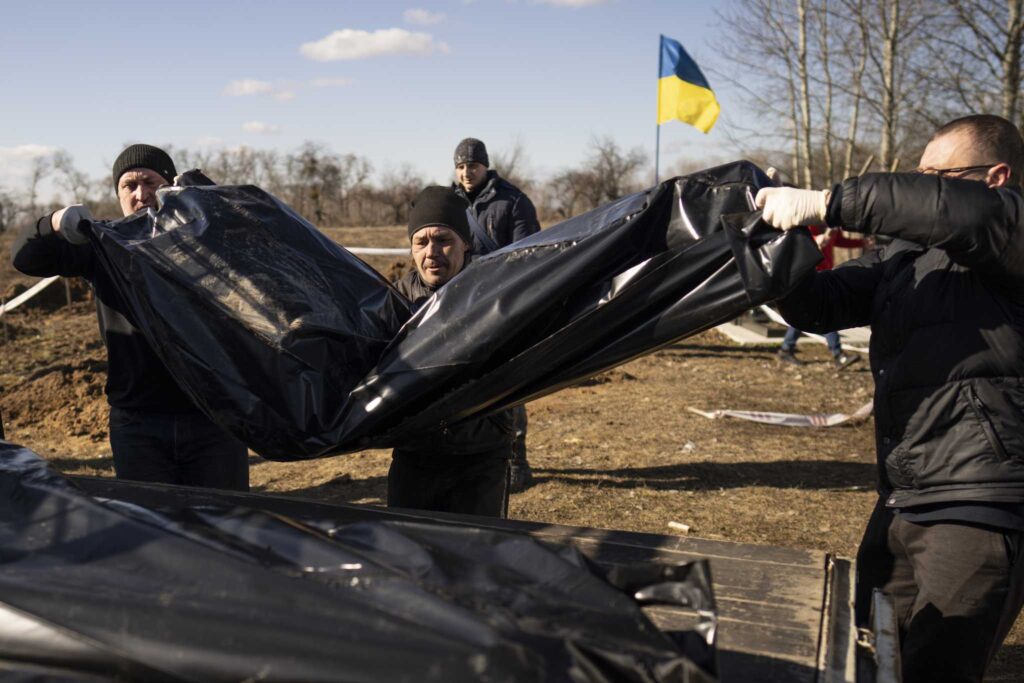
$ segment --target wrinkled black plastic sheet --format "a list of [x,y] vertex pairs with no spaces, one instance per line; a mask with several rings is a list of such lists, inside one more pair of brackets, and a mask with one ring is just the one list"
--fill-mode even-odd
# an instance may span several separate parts
[[761,171],[747,162],[738,162],[666,182],[564,222],[476,260],[409,319],[405,301],[364,264],[334,244],[273,197],[254,187],[193,187],[167,192],[159,212],[94,227],[95,242],[109,271],[121,281],[134,319],[179,381],[203,410],[268,459],[298,459],[415,441],[451,423],[534,399],[732,318],[751,307],[783,296],[821,257],[806,234],[774,232],[750,212],[757,189],[770,183]]
[[640,602],[714,609],[706,562],[675,566],[629,565],[603,572],[571,547],[543,543],[525,535],[430,523],[370,522],[339,525],[328,519],[303,520],[242,508],[197,507],[158,509],[88,497],[27,450],[0,440],[0,671],[49,667],[44,680],[236,681],[433,681],[710,682],[674,640],[657,629],[641,612]]

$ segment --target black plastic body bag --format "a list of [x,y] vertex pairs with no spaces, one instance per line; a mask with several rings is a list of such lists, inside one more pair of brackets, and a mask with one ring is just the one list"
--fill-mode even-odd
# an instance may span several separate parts
[[754,193],[770,181],[749,162],[738,162],[672,180],[568,220],[472,262],[409,319],[408,303],[368,266],[332,242],[274,197],[254,187],[189,187],[164,191],[160,210],[93,227],[92,236],[102,263],[122,285],[131,316],[175,377],[203,411],[266,458],[289,460],[406,443],[454,422],[534,399],[728,320],[747,309],[782,296],[821,259],[805,231],[775,232],[751,212]]
[[647,563],[601,569],[570,546],[541,542],[523,534],[424,522],[335,522],[328,518],[304,518],[216,504],[218,491],[205,492],[208,505],[166,508],[91,498],[52,470],[33,452],[0,440],[0,678],[21,681],[171,681],[362,682],[415,681],[707,683],[714,680],[694,660],[713,660],[713,633],[697,628],[669,635],[658,630],[640,609],[642,604],[670,605],[703,612],[715,611],[706,561],[674,565]]

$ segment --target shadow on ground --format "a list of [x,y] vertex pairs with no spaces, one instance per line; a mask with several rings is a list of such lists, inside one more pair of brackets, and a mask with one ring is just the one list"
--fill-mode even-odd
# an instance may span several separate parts
[[288,490],[277,489],[273,491],[265,491],[265,487],[253,487],[252,493],[266,493],[291,497],[298,497],[333,503],[345,503],[355,500],[361,500],[374,498],[379,499],[382,503],[386,500],[387,482],[387,476],[375,476],[362,479],[354,479],[349,475],[345,474],[319,485]]

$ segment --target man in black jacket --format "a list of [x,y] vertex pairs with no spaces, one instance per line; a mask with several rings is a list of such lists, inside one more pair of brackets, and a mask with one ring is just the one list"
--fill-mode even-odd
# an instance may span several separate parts
[[[512,410],[507,410],[491,416],[460,422],[439,433],[423,435],[416,443],[394,449],[388,480],[388,506],[500,517],[506,517],[509,469],[514,433]],[[415,269],[394,285],[417,309],[463,269],[468,261],[472,237],[466,212],[467,204],[450,187],[433,186],[424,189],[414,201],[410,212],[408,230]]]
[[923,153],[918,174],[867,174],[822,192],[784,188],[763,189],[756,198],[766,221],[779,228],[825,223],[851,231],[894,238],[889,245],[828,271],[813,273],[779,304],[787,321],[803,330],[826,331],[871,324],[870,358],[875,382],[875,422],[880,496],[857,554],[857,618],[866,623],[872,591],[877,588],[894,597],[901,633],[904,683],[923,681],[979,681],[1024,604],[1024,203],[1018,186],[1024,174],[1024,143],[1017,128],[999,116],[975,115],[952,121],[936,132]]
[[[110,407],[110,439],[116,474],[120,479],[242,490],[248,490],[248,457],[246,447],[204,416],[180,388],[139,330],[130,321],[127,307],[113,281],[98,264],[96,254],[80,228],[82,221],[92,220],[87,207],[73,204],[24,227],[12,248],[12,263],[17,270],[32,276],[82,276],[90,282],[94,291],[100,328],[108,353],[108,375],[105,389]],[[171,183],[176,174],[173,162],[162,149],[138,143],[125,149],[113,163],[113,182],[124,217],[156,207],[156,190]]]
[[[483,255],[540,231],[540,226],[533,203],[522,191],[489,168],[489,159],[485,144],[476,138],[466,138],[457,145],[454,155],[457,182],[452,187],[470,206],[472,241],[472,254]],[[511,491],[516,492],[526,489],[532,483],[532,473],[527,459],[526,446],[527,416],[525,405],[513,409],[516,436],[511,467]]]

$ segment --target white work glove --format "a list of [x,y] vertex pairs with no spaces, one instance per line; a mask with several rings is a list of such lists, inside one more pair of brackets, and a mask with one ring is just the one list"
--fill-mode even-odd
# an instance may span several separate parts
[[80,222],[85,221],[91,223],[93,218],[88,208],[80,204],[68,206],[54,213],[51,219],[51,226],[54,231],[62,235],[64,239],[73,244],[83,244],[88,241],[87,237],[80,229]]
[[775,188],[761,188],[755,199],[755,206],[763,210],[762,219],[774,227],[785,230],[798,226],[823,225],[825,221],[830,192],[781,187]]

